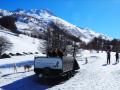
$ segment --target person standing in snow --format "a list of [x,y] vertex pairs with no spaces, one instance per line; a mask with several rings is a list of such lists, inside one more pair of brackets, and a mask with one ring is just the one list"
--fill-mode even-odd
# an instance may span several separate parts
[[13,65],[14,70],[14,74],[17,73],[17,67],[15,62]]
[[88,62],[87,56],[85,59],[85,64],[89,63]]
[[107,64],[110,64],[110,60],[111,54],[110,56],[110,51],[108,51],[107,54]]
[[116,57],[116,63],[119,63],[119,55],[117,51],[115,55]]

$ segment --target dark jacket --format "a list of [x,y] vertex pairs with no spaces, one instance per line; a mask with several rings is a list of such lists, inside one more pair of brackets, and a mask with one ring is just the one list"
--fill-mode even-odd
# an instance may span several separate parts
[[116,55],[115,55],[117,59],[119,58],[119,54],[117,52]]

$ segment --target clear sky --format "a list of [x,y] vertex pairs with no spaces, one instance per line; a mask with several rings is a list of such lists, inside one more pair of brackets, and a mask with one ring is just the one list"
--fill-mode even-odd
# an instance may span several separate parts
[[111,36],[111,37],[120,39],[120,0],[0,0],[0,7],[1,9],[14,10],[18,8],[25,9],[47,9],[54,13],[55,15],[60,17],[71,23],[76,25],[80,27],[93,29],[94,31],[102,33],[106,35]]

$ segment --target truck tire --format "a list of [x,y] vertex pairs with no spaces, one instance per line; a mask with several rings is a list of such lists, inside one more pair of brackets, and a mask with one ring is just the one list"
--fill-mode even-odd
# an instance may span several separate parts
[[45,76],[48,76],[50,73],[50,68],[46,67],[45,69],[44,67],[43,76],[47,77]]
[[35,74],[39,75],[40,73],[38,70],[34,69]]
[[67,77],[68,79],[72,77],[73,76],[73,72],[71,71],[70,70],[67,74]]

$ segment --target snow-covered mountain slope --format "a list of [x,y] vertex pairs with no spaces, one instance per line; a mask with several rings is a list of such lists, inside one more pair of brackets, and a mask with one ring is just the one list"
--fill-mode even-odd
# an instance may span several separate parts
[[35,30],[42,32],[45,30],[47,30],[47,26],[48,27],[50,22],[52,22],[58,26],[60,28],[67,31],[69,33],[75,36],[80,37],[80,39],[84,41],[84,42],[88,42],[95,37],[99,37],[100,36],[105,39],[111,39],[111,38],[102,34],[98,33],[95,32],[89,29],[81,28],[78,27],[72,24],[71,24],[64,20],[54,15],[54,14],[47,10],[43,9],[36,9],[26,10],[18,9],[16,10],[11,12],[11,11],[4,10],[0,10],[0,16],[12,15],[17,17],[18,21],[16,22],[17,28],[20,30],[24,30],[22,31],[27,32],[31,31],[31,32]]
[[9,31],[7,31],[4,29],[1,30],[0,28],[0,36],[4,36],[5,37],[9,40],[10,40],[10,41],[13,45],[11,49],[8,51],[6,52],[9,53],[21,53],[26,52],[26,53],[30,52],[35,53],[35,52],[39,52],[38,48],[39,46],[43,41],[44,40],[41,40],[34,38],[24,35],[20,34],[19,36],[15,36],[17,35]]

